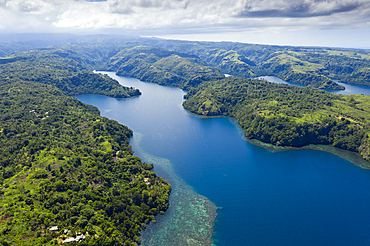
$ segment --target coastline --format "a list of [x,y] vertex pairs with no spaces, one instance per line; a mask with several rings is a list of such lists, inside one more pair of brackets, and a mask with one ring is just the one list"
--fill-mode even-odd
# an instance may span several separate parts
[[[230,116],[222,115],[216,115],[212,116],[200,115],[192,112],[184,108],[182,103],[182,107],[186,113],[192,116],[205,119],[210,118],[215,118],[226,117],[238,128],[241,133],[243,138],[248,142],[252,144],[257,146],[262,147],[270,151],[278,151],[299,150],[304,149],[313,150],[317,150],[331,153],[338,156],[343,159],[344,159],[361,168],[370,170],[370,162],[363,159],[359,153],[354,152],[342,149],[329,145],[324,145],[318,144],[320,145],[311,144],[300,147],[284,146],[276,146],[272,144],[263,142],[259,140],[255,139],[249,139],[245,137],[244,133],[244,129],[242,129],[235,118]],[[264,79],[269,82],[274,83],[278,82],[268,80],[262,77],[269,77],[267,76],[260,76],[255,79],[260,79],[260,78]],[[291,85],[302,86],[302,85],[284,81],[280,79],[283,82]],[[187,92],[178,86],[172,85],[161,85],[164,86],[171,86],[179,88],[185,92]],[[147,82],[151,83],[160,84],[154,82]],[[338,90],[339,91],[343,91],[346,89]],[[95,71],[98,72],[102,71]]]
[[361,168],[366,169],[370,169],[370,163],[363,159],[360,154],[351,151],[345,150],[329,145],[319,145],[311,144],[300,147],[282,146],[276,146],[269,143],[265,143],[259,140],[255,139],[248,139],[245,137],[243,137],[246,141],[252,144],[257,146],[262,147],[270,151],[275,152],[297,150],[305,150],[303,149],[312,150],[317,150],[331,153],[338,156],[343,159],[344,159]]
[[171,184],[172,188],[170,199],[170,205],[168,210],[162,215],[155,216],[156,223],[150,223],[141,233],[141,245],[159,246],[164,245],[205,246],[214,245],[214,228],[216,221],[218,207],[206,197],[197,193],[192,187],[187,184],[176,173],[172,167],[170,160],[163,158],[157,157],[147,153],[141,148],[140,144],[142,137],[141,133],[134,132],[134,134],[130,141],[130,143],[136,155],[140,157],[144,161],[148,163],[154,163],[155,172],[160,175]]
[[232,117],[229,117],[230,122],[231,122],[238,128],[243,139],[248,142],[252,144],[266,149],[272,152],[300,150],[306,149],[309,150],[317,150],[331,153],[338,156],[343,159],[344,159],[361,168],[370,170],[370,162],[369,162],[362,158],[362,156],[358,153],[347,150],[342,149],[329,145],[320,145],[311,144],[300,147],[284,146],[276,146],[270,143],[266,143],[256,139],[249,139],[245,137],[244,133],[244,129],[238,124],[236,119]]

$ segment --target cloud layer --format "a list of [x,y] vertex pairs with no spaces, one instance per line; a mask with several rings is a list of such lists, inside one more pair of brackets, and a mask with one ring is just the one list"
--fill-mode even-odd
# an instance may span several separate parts
[[277,30],[339,28],[362,28],[370,26],[370,1],[366,0],[238,0],[234,1],[224,0],[109,0],[103,1],[99,0],[0,0],[0,27],[3,31],[32,32],[74,32],[81,33],[112,32],[129,33],[143,35],[163,35],[173,33],[179,34],[192,33],[221,33],[227,31],[244,32],[250,30],[257,30],[272,31]]
[[361,12],[363,8],[368,9],[369,5],[368,1],[354,0],[298,0],[276,1],[265,1],[259,0],[255,1],[247,1],[244,8],[236,15],[240,17],[248,17],[253,18],[258,17],[262,18],[269,17],[302,18],[325,16],[331,16],[340,13],[347,13],[349,14],[357,12]]

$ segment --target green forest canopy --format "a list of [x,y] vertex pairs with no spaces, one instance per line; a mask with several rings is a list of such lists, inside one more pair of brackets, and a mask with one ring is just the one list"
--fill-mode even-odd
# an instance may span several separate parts
[[[141,94],[137,89],[123,87],[109,77],[92,73],[73,60],[62,58],[54,49],[19,53],[13,56],[2,59],[0,79],[0,142],[2,149],[0,156],[0,238],[0,245],[53,245],[81,234],[87,237],[78,245],[136,245],[140,243],[140,232],[150,221],[154,221],[154,216],[167,210],[171,186],[152,171],[153,164],[143,163],[138,157],[134,156],[128,141],[133,132],[115,121],[100,116],[97,108],[82,103],[78,100],[66,95],[93,93],[123,98]],[[58,227],[57,231],[48,230],[54,226]]]
[[[273,75],[287,81],[323,89],[345,89],[334,81],[353,84],[370,85],[370,51],[363,49],[353,49],[318,47],[277,46],[227,42],[204,42],[156,39],[150,38],[126,38],[122,39],[106,36],[95,36],[90,38],[86,37],[80,41],[62,46],[59,51],[66,58],[74,60],[90,70],[109,70],[143,79],[150,82],[169,84],[174,83],[181,86],[183,79],[189,75],[194,75],[194,71],[201,71],[200,67],[217,68],[220,72],[236,76],[249,78],[266,75]],[[10,54],[14,51],[36,47],[34,43],[10,42],[0,44],[0,54]],[[183,62],[176,70],[168,69],[175,62]],[[180,76],[176,71],[182,72],[186,71],[187,76]],[[181,82],[169,80],[165,75],[175,78]],[[161,59],[172,56],[172,58],[157,62]],[[182,59],[173,59],[176,55]],[[216,70],[210,74],[217,75]],[[138,67],[139,62],[142,67]]]

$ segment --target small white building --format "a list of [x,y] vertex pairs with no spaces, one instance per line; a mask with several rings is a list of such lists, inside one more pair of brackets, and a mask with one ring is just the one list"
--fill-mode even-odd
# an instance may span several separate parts
[[50,231],[54,231],[58,230],[58,226],[51,226],[53,227],[49,228]]
[[85,239],[85,235],[81,234],[81,235],[76,236],[76,238],[68,238],[62,242],[64,243],[77,241],[77,242],[81,240]]

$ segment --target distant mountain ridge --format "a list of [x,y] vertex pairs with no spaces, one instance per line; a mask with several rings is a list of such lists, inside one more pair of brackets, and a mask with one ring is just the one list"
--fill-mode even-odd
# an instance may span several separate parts
[[[136,46],[142,46],[162,48],[168,50],[165,52],[180,52],[182,58],[188,59],[185,54],[198,58],[196,64],[217,68],[220,72],[236,76],[249,78],[258,76],[273,75],[287,81],[304,85],[309,85],[316,88],[333,90],[344,89],[344,87],[337,84],[334,80],[346,83],[364,85],[370,85],[370,51],[363,49],[352,49],[317,47],[304,47],[284,46],[251,44],[227,42],[204,42],[173,40],[167,40],[155,38],[124,37],[104,35],[92,35],[90,36],[73,36],[62,47],[67,50],[76,52],[84,65],[90,69],[98,67],[102,69],[111,69],[116,72],[118,71],[117,62],[118,53],[129,55],[128,50]],[[155,75],[150,73],[144,76],[147,71],[140,70],[142,79],[158,83],[168,84],[174,82],[159,82],[159,76],[165,81],[169,78],[162,75],[168,72],[172,72],[152,64],[149,59],[144,62],[156,67]],[[32,42],[25,42],[21,43],[18,41],[9,43],[0,43],[0,55],[8,55],[13,51],[32,48]],[[117,72],[122,75],[133,76],[138,70],[127,71],[128,68],[134,64],[132,59],[129,65]],[[177,77],[176,73],[168,77],[181,80],[183,76]],[[182,85],[187,82],[177,82]]]

